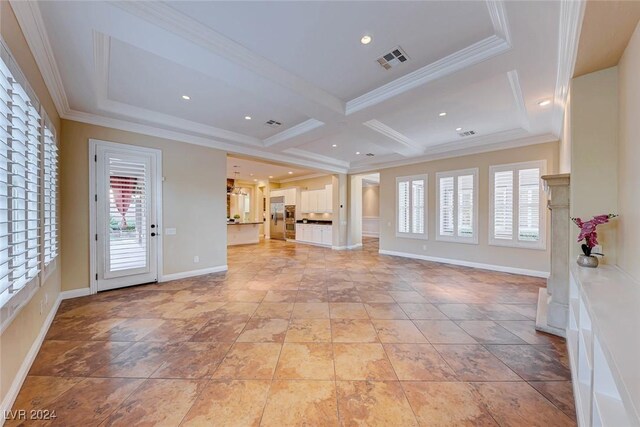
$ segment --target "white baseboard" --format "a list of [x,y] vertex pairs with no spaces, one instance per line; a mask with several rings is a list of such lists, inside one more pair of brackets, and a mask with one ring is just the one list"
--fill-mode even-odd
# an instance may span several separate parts
[[355,249],[361,247],[362,247],[362,243],[359,243],[359,244],[344,246],[332,246],[331,249],[334,250],[346,250]]
[[487,270],[523,275],[544,278],[549,278],[549,272],[518,268],[473,262],[446,258],[442,258],[416,254],[379,249],[379,253],[381,254],[429,261],[448,264],[475,268]]
[[203,269],[187,271],[178,273],[168,274],[163,275],[158,282],[164,282],[181,279],[198,276],[214,273],[226,271],[228,270],[228,265],[220,265],[222,266],[217,266]]
[[82,288],[65,291],[61,292],[60,295],[61,300],[64,300],[74,298],[82,297],[86,296],[91,295],[91,290],[88,286],[87,288]]
[[364,232],[363,230],[362,235],[364,237],[379,237],[379,232]]
[[41,327],[40,331],[24,359],[6,395],[1,404],[0,413],[0,427],[5,423],[5,415],[12,407],[32,365],[37,355],[57,311],[62,300],[61,295],[59,295]]

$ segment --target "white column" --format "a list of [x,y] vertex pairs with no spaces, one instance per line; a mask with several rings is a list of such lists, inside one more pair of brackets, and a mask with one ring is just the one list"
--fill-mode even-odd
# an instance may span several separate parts
[[549,195],[548,206],[551,212],[550,248],[551,250],[550,275],[547,281],[547,289],[540,289],[538,301],[536,324],[536,329],[545,332],[565,337],[568,317],[569,289],[569,264],[570,230],[569,204],[570,198],[570,174],[565,174],[542,176],[546,190]]

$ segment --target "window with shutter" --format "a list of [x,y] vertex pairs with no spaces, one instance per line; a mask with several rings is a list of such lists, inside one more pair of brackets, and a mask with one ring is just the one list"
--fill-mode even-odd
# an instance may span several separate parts
[[437,201],[437,240],[477,244],[477,194],[478,168],[463,170],[442,172],[436,173]]
[[490,170],[490,187],[491,193],[490,204],[490,244],[497,245],[545,249],[544,220],[544,205],[540,188],[541,184],[541,177],[546,171],[546,161],[535,161],[508,165],[492,166]]
[[403,177],[397,177],[396,182],[397,225],[396,232],[397,237],[423,238],[427,239],[427,218],[426,214],[427,204],[427,195],[426,191],[427,183],[427,175],[419,175],[421,176]]
[[57,197],[57,152],[54,135],[44,118],[41,106],[2,40],[0,38],[0,326],[3,330],[37,290],[43,269],[57,254],[57,222],[55,205]]

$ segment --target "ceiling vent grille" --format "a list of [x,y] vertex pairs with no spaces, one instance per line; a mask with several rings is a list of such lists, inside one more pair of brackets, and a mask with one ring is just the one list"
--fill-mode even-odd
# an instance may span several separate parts
[[387,53],[378,58],[377,61],[386,71],[397,66],[407,61],[409,58],[400,46],[397,46]]
[[272,120],[268,120],[265,124],[273,128],[277,128],[281,126],[282,124],[281,122],[271,119]]
[[469,131],[461,132],[459,134],[460,137],[464,137],[471,136],[476,134],[476,132],[472,130]]
[[371,157],[375,156],[375,154],[371,153],[366,153],[366,156]]

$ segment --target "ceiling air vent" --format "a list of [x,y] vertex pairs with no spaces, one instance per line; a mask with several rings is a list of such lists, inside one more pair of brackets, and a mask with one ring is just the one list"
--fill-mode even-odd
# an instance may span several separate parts
[[281,122],[271,119],[272,120],[268,120],[265,124],[271,127],[276,128],[280,127],[282,124]]
[[471,136],[476,134],[476,132],[472,130],[469,131],[461,132],[459,134],[460,137],[464,137]]
[[375,156],[375,154],[371,153],[366,153],[366,156],[371,157]]
[[409,58],[399,45],[387,53],[378,58],[377,61],[385,70],[388,70],[399,65],[400,64],[407,61]]

